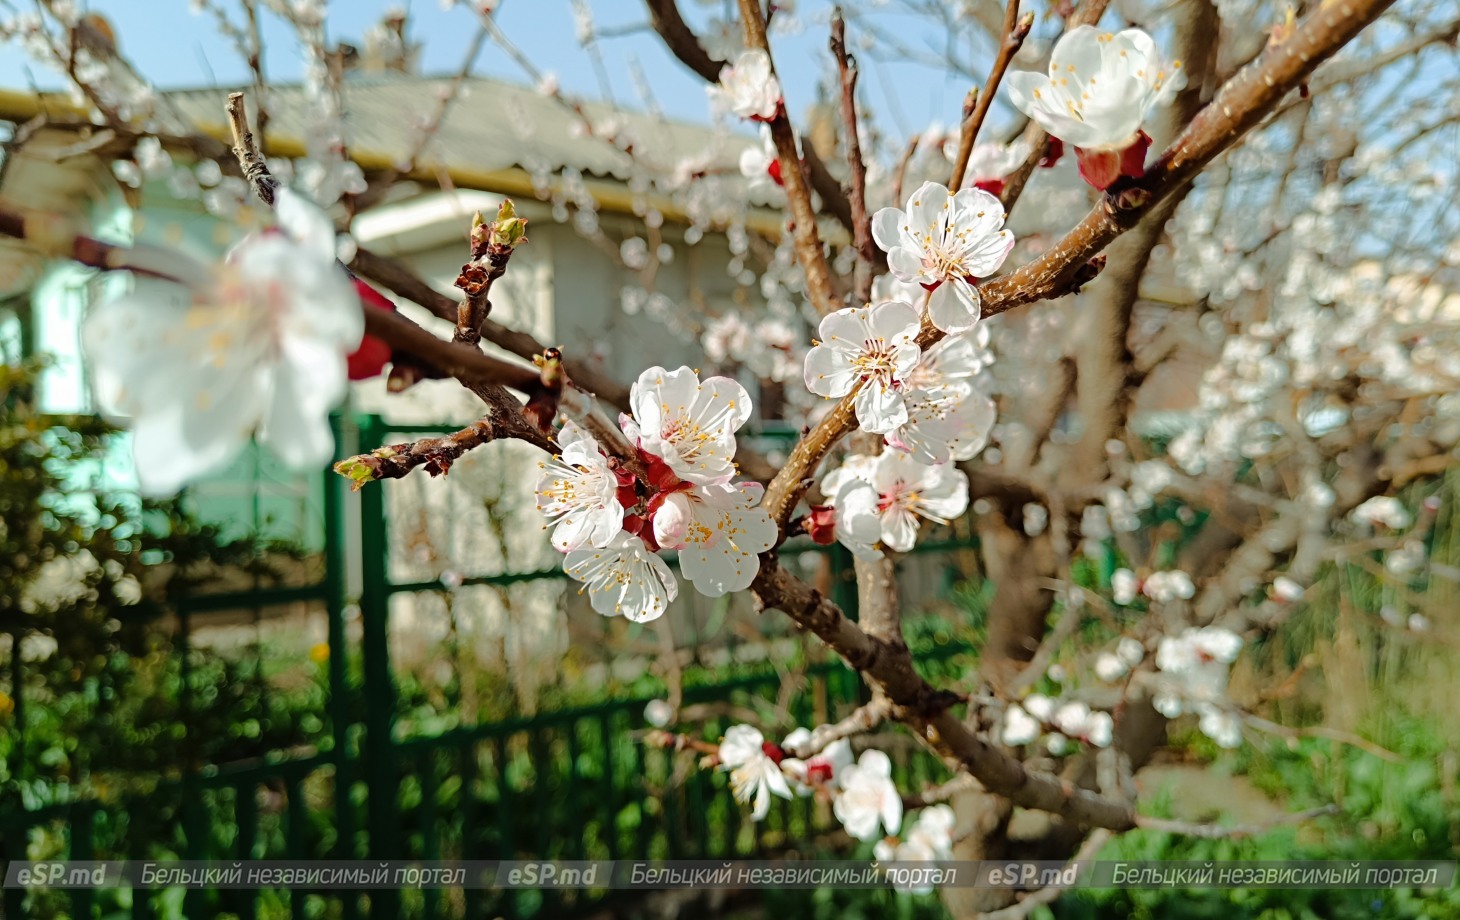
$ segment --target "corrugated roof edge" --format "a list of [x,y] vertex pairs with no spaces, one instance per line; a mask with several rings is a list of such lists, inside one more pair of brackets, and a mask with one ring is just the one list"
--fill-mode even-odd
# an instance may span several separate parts
[[[0,120],[23,124],[43,114],[59,119],[53,127],[89,127],[88,113],[61,94],[24,92],[0,87]],[[537,189],[529,172],[518,167],[494,170],[445,167],[446,175],[454,186],[513,196],[537,198]],[[583,180],[601,210],[638,217],[635,205],[639,197],[629,191],[624,182],[595,178]],[[784,220],[779,212],[763,208],[752,208],[746,216],[746,227],[768,238],[779,239]],[[303,139],[271,135],[266,139],[265,154],[297,159],[307,154]],[[394,169],[393,158],[383,153],[352,147],[351,159],[367,172],[382,172]],[[648,195],[646,201],[670,222],[689,224],[688,213],[670,198],[660,195]],[[199,133],[226,143],[232,143],[228,127],[222,120],[220,106],[220,121],[199,123],[196,127]],[[442,166],[428,163],[419,166],[403,178],[434,184],[439,183]]]

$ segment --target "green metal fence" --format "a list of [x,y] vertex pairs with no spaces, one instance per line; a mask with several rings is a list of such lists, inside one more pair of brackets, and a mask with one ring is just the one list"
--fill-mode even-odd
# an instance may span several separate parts
[[[696,768],[690,759],[641,744],[646,696],[536,714],[501,717],[444,731],[414,732],[397,723],[397,676],[391,660],[391,598],[448,590],[439,580],[393,581],[388,492],[396,483],[375,484],[359,493],[359,633],[347,619],[349,552],[345,482],[332,474],[324,480],[325,553],[323,577],[311,584],[227,596],[193,597],[179,605],[185,651],[190,618],[221,609],[304,603],[323,607],[328,622],[327,719],[313,750],[276,752],[252,762],[192,767],[143,791],[53,790],[46,801],[0,801],[0,836],[6,858],[141,859],[344,859],[663,858],[747,855],[804,840],[836,825],[825,805],[807,799],[777,803],[766,820],[754,826],[725,789],[725,778]],[[352,893],[307,891],[9,891],[4,900],[7,916],[101,917],[538,917],[567,916],[601,907],[609,892],[467,891],[381,891]],[[861,683],[837,661],[821,661],[804,669],[788,707],[800,725],[835,718],[861,702]],[[730,709],[763,707],[782,694],[785,676],[767,668],[737,679],[684,687],[684,705],[717,704],[701,729],[715,738],[731,723]],[[941,778],[941,765],[910,747],[894,759],[906,788]],[[419,434],[368,416],[358,421],[358,450],[372,450],[390,434]],[[559,570],[462,577],[465,586],[563,578]],[[964,642],[946,641],[929,649],[930,667],[941,667],[968,650]],[[834,585],[848,584],[839,568],[833,565]]]

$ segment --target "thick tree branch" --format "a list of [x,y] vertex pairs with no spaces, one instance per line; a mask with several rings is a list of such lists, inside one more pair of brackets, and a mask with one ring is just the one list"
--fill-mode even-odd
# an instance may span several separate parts
[[1004,796],[1020,806],[1057,813],[1075,822],[1121,830],[1134,826],[1135,815],[1127,804],[1102,796],[1054,776],[1029,770],[1019,761],[976,735],[949,708],[960,700],[956,695],[933,688],[917,673],[908,650],[869,635],[845,617],[838,607],[817,591],[781,568],[774,552],[764,554],[752,589],[765,606],[782,610],[799,625],[815,634],[860,673],[873,690],[889,699],[892,716],[906,725],[954,768],[972,774],[989,792]]
[[[979,920],[1023,920],[1031,915],[1037,909],[1051,904],[1067,891],[1063,886],[1048,886],[1028,893],[1021,900],[1010,906],[997,910],[979,914]],[[1090,834],[1071,861],[1079,862],[1093,858],[1112,836],[1107,830],[1097,829]]]
[[[359,248],[350,263],[351,269],[398,295],[418,304],[435,315],[452,323],[457,322],[459,301],[438,291],[409,269],[394,260],[383,257],[367,249]],[[619,409],[628,409],[628,388],[595,369],[570,358],[565,361],[568,375],[574,384]],[[480,326],[481,338],[527,360],[540,355],[549,347],[528,333],[508,328],[488,318]]]

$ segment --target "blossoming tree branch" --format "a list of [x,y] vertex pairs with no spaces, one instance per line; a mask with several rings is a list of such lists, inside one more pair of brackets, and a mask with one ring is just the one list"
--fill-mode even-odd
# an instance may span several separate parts
[[[1181,717],[1223,748],[1273,728],[1228,693],[1233,666],[1300,604],[1320,565],[1378,549],[1397,584],[1421,568],[1435,505],[1411,514],[1393,493],[1443,469],[1460,435],[1457,383],[1454,216],[1429,199],[1444,177],[1420,163],[1453,119],[1427,91],[1391,97],[1375,87],[1394,68],[1453,46],[1458,22],[1439,5],[1402,1],[1387,30],[1371,27],[1395,0],[1321,0],[1297,16],[1257,2],[1184,0],[1130,27],[1097,0],[960,20],[988,55],[945,61],[952,72],[977,74],[952,122],[892,143],[872,125],[857,56],[878,53],[872,14],[835,11],[824,28],[840,142],[815,145],[788,105],[777,73],[776,38],[794,12],[740,0],[738,19],[690,25],[672,0],[646,0],[651,26],[706,87],[715,118],[760,135],[739,157],[740,187],[784,204],[784,232],[751,273],[768,306],[697,318],[708,369],[650,366],[626,383],[492,318],[492,291],[534,232],[510,202],[463,228],[463,266],[452,297],[350,239],[349,216],[416,165],[368,177],[350,161],[321,3],[269,4],[300,35],[319,118],[310,155],[285,182],[255,136],[267,120],[260,91],[224,99],[231,144],[189,129],[107,41],[81,41],[98,25],[59,1],[3,26],[71,78],[92,119],[136,145],[128,169],[176,177],[186,155],[228,174],[233,207],[265,207],[268,223],[211,266],[175,253],[101,243],[56,216],[0,208],[0,231],[48,254],[150,281],[92,310],[86,350],[102,401],[128,419],[143,489],[168,494],[233,458],[251,437],[302,470],[334,456],[328,418],[353,380],[387,376],[391,389],[452,377],[482,399],[482,418],[457,432],[349,458],[334,467],[358,489],[405,475],[444,475],[463,454],[491,440],[520,440],[541,451],[535,498],[563,567],[600,613],[646,623],[668,615],[682,590],[712,597],[749,592],[837,654],[867,685],[871,701],[839,722],[819,726],[741,725],[708,742],[666,705],[649,742],[701,757],[760,820],[777,797],[820,796],[852,837],[895,859],[1071,854],[1142,823],[1131,779]],[[903,634],[896,562],[935,529],[967,518],[978,536],[981,567],[994,588],[978,672],[952,687],[923,678]],[[698,214],[726,190],[701,162],[662,163],[533,72],[542,92],[581,123],[584,136],[626,155],[647,187]],[[1161,444],[1135,428],[1136,402],[1194,346],[1216,346],[1179,432]],[[788,539],[846,546],[856,560],[858,619],[780,563]],[[756,408],[749,377],[785,387],[787,416],[805,432],[778,465],[736,442]],[[882,741],[895,725],[937,753],[956,778],[937,789],[898,789]],[[1197,294],[1153,324],[1137,316],[1143,286],[1159,275]],[[1432,221],[1429,232],[1394,232],[1396,188]],[[1011,839],[1007,819],[1015,807],[1050,816],[1038,839]],[[451,324],[449,339],[408,318],[395,297]],[[490,2],[463,11],[506,48]],[[701,219],[703,229],[747,236],[741,213]],[[988,116],[997,101],[1016,114],[1012,132],[995,140]],[[1395,609],[1390,627],[1423,633],[1427,620]],[[969,909],[1019,908],[1005,891],[985,895]],[[584,6],[579,39],[596,40]]]

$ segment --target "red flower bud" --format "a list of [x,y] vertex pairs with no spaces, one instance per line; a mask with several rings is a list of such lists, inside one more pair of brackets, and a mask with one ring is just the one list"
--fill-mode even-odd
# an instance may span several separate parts
[[[363,337],[359,346],[347,359],[348,379],[353,380],[364,380],[379,376],[392,358],[391,348],[385,341],[368,334]],[[395,304],[364,282],[356,278],[353,284],[363,304],[368,308],[380,309],[395,312],[397,308]]]
[[1080,176],[1096,190],[1105,191],[1120,177],[1138,178],[1144,175],[1144,161],[1152,139],[1142,130],[1130,145],[1122,150],[1111,150],[1091,151],[1076,147]]
[[1052,168],[1057,164],[1064,154],[1064,142],[1057,138],[1050,137],[1048,141],[1047,152],[1037,165],[1042,168]]
[[779,766],[785,755],[780,747],[773,743],[765,740],[762,745],[762,752]]
[[1121,163],[1121,175],[1130,177],[1137,178],[1144,176],[1144,165],[1146,155],[1151,145],[1152,139],[1146,132],[1140,131],[1135,142],[1123,151]]
[[833,769],[832,764],[824,760],[811,760],[807,766],[807,777],[808,783],[813,785],[829,783],[833,777]]
[[805,517],[803,521],[803,529],[814,542],[821,545],[829,545],[835,542],[835,509],[829,506],[812,506],[809,513]]
[[1001,196],[1006,186],[1006,181],[1000,177],[996,179],[986,179],[978,180],[973,183],[973,187],[983,190],[996,197]]

